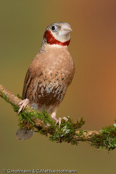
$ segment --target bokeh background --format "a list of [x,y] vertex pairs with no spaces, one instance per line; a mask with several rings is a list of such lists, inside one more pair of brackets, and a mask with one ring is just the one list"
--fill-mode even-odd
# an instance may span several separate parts
[[[113,124],[116,117],[116,1],[114,0],[65,0],[66,1],[60,0],[56,1],[50,0],[9,0],[0,1],[0,83],[17,95],[22,93],[23,83],[25,75],[31,61],[38,52],[41,45],[43,34],[47,25],[57,21],[64,21],[71,24],[73,31],[71,35],[71,42],[69,49],[75,63],[76,71],[74,79],[67,92],[67,94],[58,111],[57,117],[70,116],[75,121],[80,117],[82,117],[87,121],[83,128],[89,130],[100,130],[103,126],[107,126]],[[36,133],[33,138],[27,141],[18,141],[15,137],[15,133],[18,128],[18,116],[13,111],[12,107],[1,98],[0,99],[0,173],[2,173],[2,169],[58,169],[77,170],[79,174],[115,174],[116,149],[109,153],[105,150],[98,150],[92,147],[87,143],[80,143],[77,147],[65,143],[59,144],[51,142],[46,137]]]

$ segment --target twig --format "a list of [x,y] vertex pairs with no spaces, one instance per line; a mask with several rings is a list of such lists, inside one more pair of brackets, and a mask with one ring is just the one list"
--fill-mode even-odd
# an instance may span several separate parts
[[[1,97],[5,100],[12,105],[19,107],[18,106],[18,104],[23,100],[19,98],[7,89],[0,84],[0,97]],[[46,126],[42,124],[40,120],[38,119],[33,118],[33,116],[31,117],[37,127],[39,126],[43,126],[46,127]],[[30,105],[27,105],[25,112],[31,112],[35,110],[32,110]]]

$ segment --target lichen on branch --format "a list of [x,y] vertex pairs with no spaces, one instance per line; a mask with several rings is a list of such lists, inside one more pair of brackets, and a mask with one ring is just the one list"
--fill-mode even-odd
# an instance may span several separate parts
[[[75,123],[68,117],[67,116],[68,121],[66,122],[62,120],[62,122],[60,128],[55,123],[50,117],[47,112],[44,111],[41,113],[37,110],[32,109],[30,105],[26,105],[28,106],[18,114],[19,118],[19,124],[20,128],[25,129],[32,129],[36,132],[38,132],[44,135],[49,135],[49,139],[52,141],[59,142],[65,142],[70,143],[74,145],[77,145],[79,141],[87,141],[93,146],[97,148],[105,148],[109,151],[110,150],[114,150],[116,147],[116,128],[115,124],[110,126],[106,127],[99,131],[94,131],[80,130],[80,129],[85,123],[85,121],[81,118]],[[6,101],[11,104],[15,112],[17,113],[19,108],[18,104],[23,100],[21,98],[18,94],[17,96],[5,88],[1,85],[0,86],[0,97],[1,97]]]

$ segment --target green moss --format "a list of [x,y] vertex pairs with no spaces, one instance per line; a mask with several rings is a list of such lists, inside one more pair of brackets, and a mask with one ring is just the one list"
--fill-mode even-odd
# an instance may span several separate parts
[[[49,132],[50,135],[52,135],[48,138],[52,141],[61,142],[65,141],[64,142],[70,143],[74,145],[77,145],[78,143],[78,141],[73,137],[77,135],[76,133],[76,130],[82,127],[82,126],[85,122],[82,118],[75,123],[68,117],[67,116],[68,121],[66,123],[63,119],[59,129],[59,125],[55,125],[55,123],[51,118],[48,113],[44,111],[41,113],[38,112],[38,110],[31,111],[29,110],[28,112],[28,107],[20,112],[18,116],[19,116],[19,124],[20,128],[30,129],[35,127],[35,132],[38,132],[42,134],[47,136]],[[42,127],[38,126],[38,127],[35,125],[33,120],[32,118],[33,116],[36,120],[38,118],[45,125],[50,124],[50,126],[46,129]],[[14,109],[15,112],[18,112],[19,108],[20,107],[16,106],[12,105]],[[82,135],[82,131],[81,134],[79,135]]]
[[60,143],[64,141],[65,142],[73,144],[71,145],[76,145],[78,144],[78,140],[75,138],[73,137],[77,135],[76,132],[76,130],[82,126],[85,122],[82,118],[78,121],[76,122],[78,123],[73,123],[73,121],[68,117],[67,116],[68,121],[67,122],[63,121],[62,120],[62,125],[61,123],[60,129],[57,127],[53,135],[48,138],[52,141],[60,142]]
[[[34,122],[34,119],[39,119],[43,124],[47,125],[47,123],[53,124],[55,122],[51,120],[49,115],[45,111],[41,113],[38,112],[38,110],[33,110],[35,111],[32,110],[31,112],[29,108],[26,108],[23,110],[18,114],[19,118],[19,126],[22,127],[23,123],[25,126],[25,122],[27,124],[31,123],[33,125],[31,126],[37,128]],[[12,108],[13,106],[15,112],[18,112],[19,108],[18,106],[12,105]]]
[[3,96],[3,99],[7,101],[8,103],[8,101],[7,97],[3,91],[3,89],[1,92]]
[[116,148],[116,127],[114,125],[110,125],[112,126],[104,127],[103,130],[101,130],[100,134],[92,136],[90,140],[91,141],[91,145],[97,148],[106,148],[108,151],[113,150]]
[[[77,140],[73,138],[76,134],[77,133],[75,133],[77,129],[81,128],[81,127],[85,122],[82,118],[78,121],[75,123],[68,117],[67,116],[68,121],[66,123],[63,119],[60,128],[59,130],[59,125],[55,125],[55,123],[51,118],[48,113],[44,111],[41,113],[38,112],[38,110],[31,111],[27,108],[20,112],[18,116],[19,116],[19,126],[22,128],[28,129],[35,128],[35,131],[38,132],[39,132],[44,135],[50,134],[52,135],[48,138],[52,141],[62,142],[62,141],[77,145],[78,144]],[[34,122],[32,118],[38,119],[45,125],[49,124],[50,126],[46,129],[42,127],[39,126],[37,127]],[[19,108],[18,106],[12,105],[14,109],[15,112],[18,112]]]
[[[80,130],[79,133],[76,133],[77,130],[82,127],[85,123],[85,121],[81,118],[75,123],[68,117],[67,116],[68,121],[66,123],[63,119],[59,129],[59,125],[56,125],[47,112],[43,111],[42,113],[39,113],[38,110],[31,110],[28,108],[23,109],[18,115],[19,119],[19,124],[20,128],[27,129],[33,129],[36,131],[34,132],[39,132],[42,134],[47,136],[49,132],[50,136],[49,139],[52,141],[60,142],[60,143],[64,141],[65,142],[70,143],[74,145],[78,145],[78,141],[85,141],[84,136],[85,136],[84,133],[88,131]],[[116,147],[116,123],[115,124],[107,127],[105,127],[101,130],[99,134],[91,135],[88,140],[90,141],[91,145],[97,148],[105,148],[109,151],[115,149]],[[35,124],[34,119],[39,119],[42,124],[43,125],[48,125],[49,123],[49,126],[37,126]],[[3,99],[10,103],[5,94],[2,90],[1,92],[3,96]],[[15,112],[18,112],[19,108],[19,107],[12,104],[11,104]],[[21,98],[18,94],[17,96],[20,98]],[[74,137],[78,136],[78,139]],[[115,121],[116,122],[116,118]]]
[[[77,129],[81,128],[81,127],[85,122],[82,118],[78,121],[75,123],[68,117],[67,116],[68,121],[66,122],[62,120],[62,122],[60,127],[59,129],[59,125],[55,125],[55,123],[48,114],[48,113],[44,111],[41,113],[38,112],[38,110],[30,111],[30,109],[26,108],[25,109],[21,111],[18,115],[19,119],[19,124],[20,128],[28,129],[32,129],[35,128],[35,131],[38,132],[39,132],[44,135],[50,134],[52,135],[48,138],[52,141],[62,142],[62,141],[77,145],[78,144],[77,140],[73,138],[76,134],[77,133],[75,133]],[[50,126],[46,129],[42,127],[39,126],[37,127],[34,122],[33,118],[38,119],[45,125],[49,124]],[[18,112],[19,108],[19,107],[12,104],[12,106],[15,112]],[[3,97],[6,101],[7,99],[7,98],[5,94],[3,92]],[[21,98],[19,94],[16,96],[19,98]]]

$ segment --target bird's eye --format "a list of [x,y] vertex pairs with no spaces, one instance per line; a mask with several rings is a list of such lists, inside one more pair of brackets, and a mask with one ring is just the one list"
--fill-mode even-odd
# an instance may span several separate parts
[[53,30],[51,31],[58,31],[59,27],[55,25],[52,25],[51,29]]
[[53,30],[55,30],[55,26],[53,24],[52,29]]

